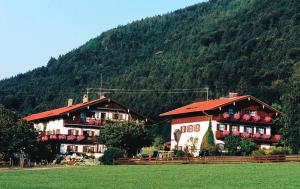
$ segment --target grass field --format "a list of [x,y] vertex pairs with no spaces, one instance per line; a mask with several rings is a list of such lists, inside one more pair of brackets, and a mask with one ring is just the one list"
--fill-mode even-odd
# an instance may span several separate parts
[[157,188],[161,189],[168,188],[176,188],[180,189],[185,188],[191,189],[206,188],[214,188],[218,189],[235,188],[276,189],[300,188],[300,163],[278,163],[276,164],[250,164],[222,165],[205,165],[201,164],[193,165],[166,165],[110,166],[85,167],[63,168],[59,169],[39,170],[0,171],[0,189],[67,189],[90,189],[103,188],[108,189],[112,188],[121,189],[140,188],[144,189],[153,188]]

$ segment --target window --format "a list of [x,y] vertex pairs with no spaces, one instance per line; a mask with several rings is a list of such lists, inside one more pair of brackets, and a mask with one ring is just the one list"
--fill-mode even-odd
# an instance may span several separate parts
[[232,132],[237,131],[239,131],[239,126],[231,126],[231,130]]
[[106,119],[106,113],[101,113],[101,119],[104,120]]
[[194,126],[191,125],[187,126],[187,132],[193,132],[193,127]]
[[244,131],[249,133],[253,133],[253,128],[248,126],[245,126],[244,129]]
[[263,134],[265,134],[265,128],[260,128],[260,127],[256,129],[256,133]]
[[56,129],[56,134],[60,134],[60,129]]
[[194,126],[194,130],[195,132],[199,132],[200,130],[200,125],[198,124]]
[[249,115],[253,117],[257,115],[257,111],[249,111]]
[[68,135],[78,135],[79,133],[79,131],[74,129],[69,129],[68,131]]
[[70,152],[77,152],[78,150],[78,146],[72,145],[68,145],[67,147],[67,151]]
[[224,124],[217,124],[217,130],[222,131],[226,130],[226,125]]
[[95,132],[90,130],[87,130],[82,133],[86,136],[94,136],[95,134]]
[[118,113],[114,113],[113,115],[113,119],[117,120],[120,119],[120,114]]
[[181,132],[184,133],[186,132],[186,126],[181,126]]

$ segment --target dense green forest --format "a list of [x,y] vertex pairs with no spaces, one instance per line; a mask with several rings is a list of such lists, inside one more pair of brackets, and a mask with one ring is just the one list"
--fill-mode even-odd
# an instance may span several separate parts
[[[142,89],[169,89],[210,87],[209,98],[216,98],[226,94],[230,91],[235,91],[241,94],[250,94],[269,103],[281,103],[280,97],[289,91],[287,85],[291,76],[295,74],[299,68],[300,50],[300,4],[298,0],[211,0],[208,2],[197,4],[165,15],[148,18],[109,30],[78,48],[57,58],[51,58],[46,66],[0,81],[0,103],[24,115],[66,105],[68,98],[73,98],[79,103],[87,87],[100,87],[100,74],[103,74],[103,88]],[[155,92],[148,93],[111,93],[107,95],[136,109],[154,119],[162,112],[205,97],[203,93],[172,94]],[[98,95],[92,92],[90,97],[94,98]]]

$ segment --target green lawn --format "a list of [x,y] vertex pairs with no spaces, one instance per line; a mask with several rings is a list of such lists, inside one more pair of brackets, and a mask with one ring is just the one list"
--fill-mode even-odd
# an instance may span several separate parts
[[235,188],[245,188],[249,189],[253,188],[257,189],[264,188],[276,189],[289,188],[300,188],[300,163],[280,163],[276,164],[248,164],[226,165],[205,165],[201,164],[193,165],[162,165],[110,166],[84,167],[67,168],[44,170],[29,170],[7,171],[0,171],[0,189],[43,189],[47,188],[52,189],[88,189],[103,188],[107,189],[114,188],[120,189],[141,188],[145,189],[152,188],[157,188],[161,189],[168,188],[177,188],[179,189],[186,188],[190,189],[195,188],[214,188],[218,189]]

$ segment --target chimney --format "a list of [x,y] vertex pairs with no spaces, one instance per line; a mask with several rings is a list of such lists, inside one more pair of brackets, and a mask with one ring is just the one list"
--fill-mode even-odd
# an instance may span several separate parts
[[89,102],[88,101],[88,95],[86,93],[83,97],[83,103]]
[[238,95],[238,93],[233,92],[229,92],[229,98],[237,97]]
[[69,107],[73,105],[73,99],[69,98],[68,101],[67,107],[68,106]]

